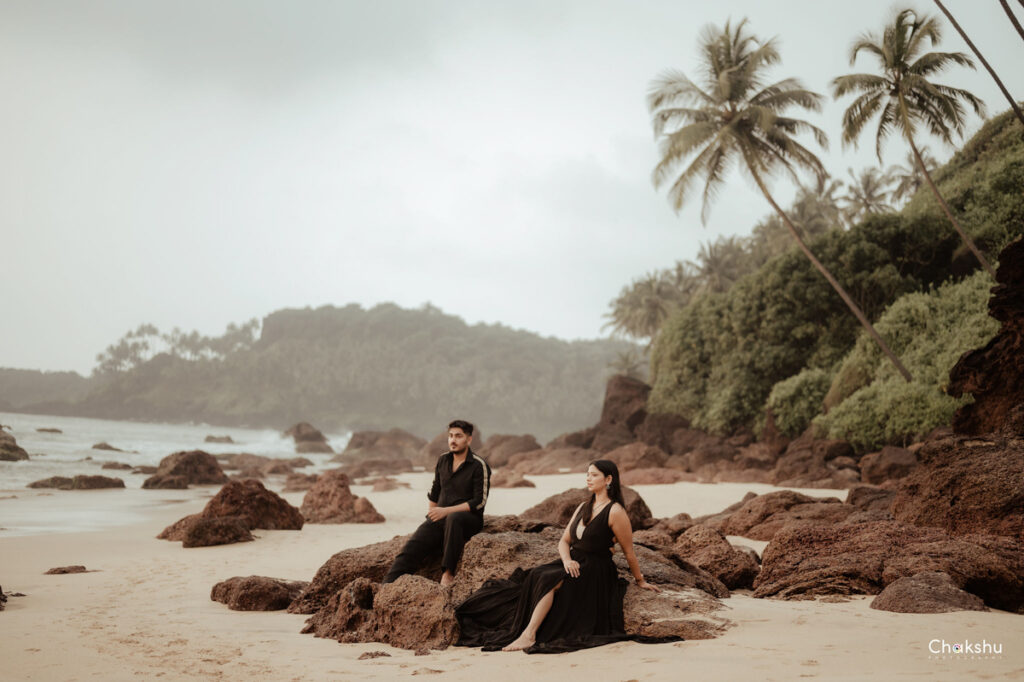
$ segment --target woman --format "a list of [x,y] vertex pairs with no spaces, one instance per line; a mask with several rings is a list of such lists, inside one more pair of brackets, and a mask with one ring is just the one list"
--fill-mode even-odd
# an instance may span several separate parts
[[484,650],[525,651],[529,653],[569,651],[631,638],[624,633],[622,603],[627,581],[619,578],[612,557],[612,546],[617,539],[638,587],[658,592],[658,588],[645,581],[633,550],[631,525],[624,506],[617,466],[610,460],[597,460],[589,465],[585,479],[591,497],[576,509],[558,544],[561,560],[538,566],[526,572],[518,568],[510,579],[489,581],[455,609],[461,630],[458,646],[484,646]]

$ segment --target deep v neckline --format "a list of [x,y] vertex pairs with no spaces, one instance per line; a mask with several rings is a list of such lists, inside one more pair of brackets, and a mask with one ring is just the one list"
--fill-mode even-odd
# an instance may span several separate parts
[[598,515],[600,514],[614,502],[610,501],[602,506],[596,515],[592,514],[590,521],[586,524],[577,523],[575,535],[577,540],[582,540],[587,528],[596,520]]

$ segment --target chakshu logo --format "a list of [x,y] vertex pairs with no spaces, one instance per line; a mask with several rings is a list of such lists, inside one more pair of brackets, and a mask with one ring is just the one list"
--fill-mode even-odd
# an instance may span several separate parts
[[982,639],[979,643],[968,640],[961,642],[948,642],[943,639],[936,638],[929,641],[927,646],[929,653],[937,655],[952,655],[977,657],[1001,656],[1003,652],[1003,646],[1001,642],[995,643]]

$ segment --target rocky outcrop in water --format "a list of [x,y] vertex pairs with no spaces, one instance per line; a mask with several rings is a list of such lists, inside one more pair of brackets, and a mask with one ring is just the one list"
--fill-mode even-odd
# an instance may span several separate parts
[[14,436],[0,428],[0,461],[20,461],[29,459],[28,453],[18,445]]
[[292,437],[295,444],[295,451],[300,454],[309,453],[333,453],[333,449],[329,446],[327,438],[318,430],[310,424],[306,422],[301,422],[292,426],[283,433],[283,437]]
[[55,476],[27,484],[29,488],[45,488],[64,490],[88,490],[112,488],[125,488],[124,480],[117,478],[95,475],[77,475],[71,478],[59,476]]
[[186,488],[191,484],[219,484],[226,483],[228,479],[214,456],[202,450],[176,452],[163,458],[159,464],[156,473],[145,481],[141,487],[148,489],[181,489]]

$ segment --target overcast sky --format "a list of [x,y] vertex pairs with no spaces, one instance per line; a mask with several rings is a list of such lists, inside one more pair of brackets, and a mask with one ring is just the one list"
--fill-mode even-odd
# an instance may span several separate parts
[[[657,156],[644,99],[650,81],[668,67],[694,74],[696,40],[703,25],[747,17],[756,36],[779,37],[783,63],[773,72],[824,93],[835,75],[875,68],[865,57],[851,70],[847,48],[859,32],[880,30],[894,5],[887,1],[755,0],[699,1],[381,2],[216,0],[54,2],[47,0],[0,0],[0,136],[0,228],[2,234],[0,366],[91,371],[96,353],[142,322],[218,335],[226,326],[282,308],[391,301],[410,308],[429,302],[472,323],[496,322],[566,339],[601,337],[609,302],[628,281],[696,254],[699,242],[723,235],[745,235],[770,208],[740,175],[727,185],[703,227],[696,207],[677,216],[649,180]],[[950,8],[1015,94],[1024,98],[1024,47],[996,0],[946,0]],[[841,149],[838,126],[844,102],[807,117],[828,131],[833,144],[822,158],[835,176],[873,162],[873,145],[867,137],[859,152]],[[958,68],[940,80],[971,89],[997,113],[1008,107],[981,66],[976,73]],[[886,162],[901,162],[907,149],[897,139],[888,145]],[[950,26],[940,49],[968,51]],[[773,188],[787,202],[794,189],[780,178]],[[942,159],[951,152],[933,141],[930,147]]]

